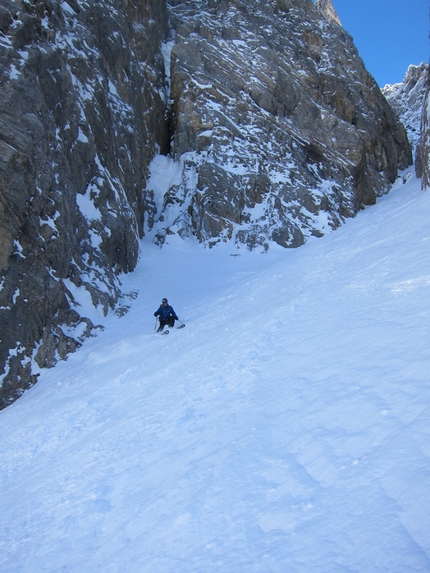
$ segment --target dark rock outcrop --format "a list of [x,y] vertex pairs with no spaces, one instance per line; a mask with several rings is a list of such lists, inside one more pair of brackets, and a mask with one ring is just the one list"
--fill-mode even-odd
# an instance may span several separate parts
[[[279,0],[265,4],[259,0],[187,1],[169,0],[170,12],[176,36],[171,65],[173,156],[183,167],[182,182],[172,187],[166,195],[159,222],[155,221],[155,240],[162,244],[173,233],[197,237],[199,241],[211,246],[221,241],[244,243],[250,248],[266,247],[273,241],[285,247],[300,245],[309,237],[337,227],[345,217],[353,217],[362,205],[374,203],[377,196],[387,191],[396,177],[398,168],[406,168],[413,160],[405,131],[374,80],[366,70],[349,35],[342,27],[330,0]],[[176,204],[172,209],[172,195]]]
[[426,189],[430,188],[430,66],[427,67],[426,88],[426,92],[423,103],[421,118],[420,139],[417,147],[416,158],[416,171],[417,177],[421,178],[422,188]]
[[138,256],[138,238],[142,235],[143,195],[148,165],[156,150],[166,148],[168,139],[165,117],[165,70],[160,45],[167,37],[167,14],[164,0],[69,0],[63,2],[52,0],[0,0],[0,330],[0,408],[10,403],[35,381],[37,367],[50,366],[73,350],[97,327],[91,307],[97,307],[101,316],[109,310],[124,308],[118,275],[133,270]]

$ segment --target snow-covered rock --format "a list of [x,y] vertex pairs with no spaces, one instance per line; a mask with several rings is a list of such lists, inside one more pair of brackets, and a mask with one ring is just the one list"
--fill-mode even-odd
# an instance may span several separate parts
[[428,65],[422,62],[419,66],[411,65],[408,69],[404,78],[403,82],[392,85],[387,84],[382,90],[384,95],[405,127],[408,135],[409,140],[415,153],[420,137],[421,127],[421,120],[423,104],[426,93],[428,80]]
[[417,176],[421,178],[422,186],[423,189],[428,189],[430,186],[430,69],[428,69],[427,78],[427,87],[422,109],[421,120],[420,140],[417,148],[416,159],[416,170]]
[[[366,69],[349,35],[341,26],[331,2],[285,0],[269,3],[258,0],[190,1],[171,0],[168,4],[176,37],[171,60],[172,154],[182,168],[182,180],[167,191],[161,213],[155,224],[157,242],[164,243],[174,232],[184,236],[195,236],[208,246],[227,240],[267,249],[272,241],[286,247],[301,245],[309,236],[320,235],[339,226],[345,217],[353,217],[363,204],[372,204],[377,196],[387,191],[397,175],[398,168],[406,168],[411,162],[411,154],[405,131]],[[147,218],[152,229],[153,216]]]
[[[160,245],[174,237],[195,237],[207,247],[226,241],[266,251],[274,242],[286,247],[300,245],[309,237],[325,234],[389,189],[398,172],[412,161],[406,133],[361,60],[349,34],[342,28],[331,0],[287,0],[169,0],[111,0],[2,0],[0,13],[0,408],[10,403],[36,381],[38,369],[50,366],[73,350],[96,329],[110,309],[122,313],[127,305],[118,276],[136,267],[140,237],[149,232]],[[169,164],[165,190],[152,177],[162,158]]]
[[50,366],[81,344],[83,338],[91,334],[109,309],[121,310],[124,306],[118,274],[134,269],[138,256],[138,240],[142,233],[143,212],[142,193],[149,163],[156,150],[166,146],[164,62],[160,46],[167,36],[167,15],[165,2],[158,0],[116,0],[20,1],[2,0],[0,8],[0,339],[0,408],[8,404],[35,381],[38,367]]

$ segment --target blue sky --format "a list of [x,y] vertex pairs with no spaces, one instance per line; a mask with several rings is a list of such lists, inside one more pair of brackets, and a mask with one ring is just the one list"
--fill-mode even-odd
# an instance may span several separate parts
[[429,0],[402,0],[398,2],[391,0],[332,0],[343,26],[351,34],[367,69],[382,88],[386,83],[393,84],[402,81],[409,65],[429,61]]

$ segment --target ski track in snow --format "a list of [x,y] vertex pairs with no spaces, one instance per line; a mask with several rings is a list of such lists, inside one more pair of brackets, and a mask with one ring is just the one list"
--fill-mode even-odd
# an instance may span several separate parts
[[[416,179],[394,190],[334,233],[295,250],[271,249],[267,255],[233,250],[231,246],[210,251],[183,241],[160,249],[144,243],[138,270],[123,280],[126,289],[140,292],[129,313],[122,318],[106,317],[104,331],[55,368],[41,373],[40,382],[1,414],[0,572],[5,573],[123,573],[389,573],[430,572],[430,355],[429,346],[430,242],[430,194],[421,192]],[[168,336],[154,336],[153,313],[165,295],[187,327]]]

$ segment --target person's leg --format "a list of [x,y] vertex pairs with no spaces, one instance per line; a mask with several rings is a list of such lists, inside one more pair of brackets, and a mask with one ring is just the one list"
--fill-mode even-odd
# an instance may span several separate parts
[[161,318],[159,320],[160,325],[159,323],[159,327],[157,331],[157,332],[161,332],[166,324],[166,323],[165,319]]
[[172,328],[174,327],[175,322],[175,318],[173,317],[169,317],[168,324],[169,327]]

